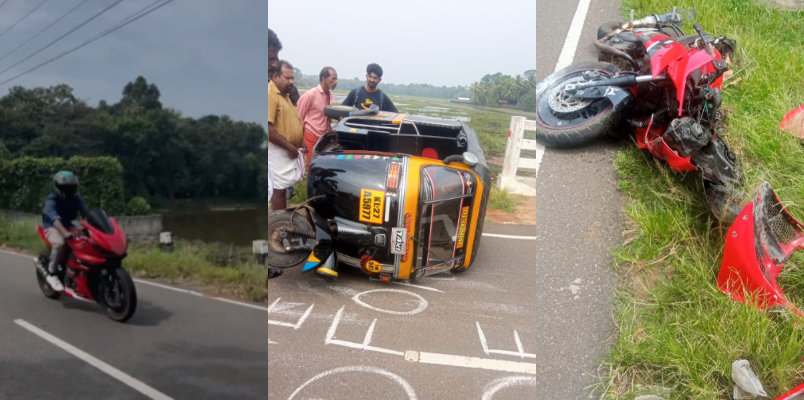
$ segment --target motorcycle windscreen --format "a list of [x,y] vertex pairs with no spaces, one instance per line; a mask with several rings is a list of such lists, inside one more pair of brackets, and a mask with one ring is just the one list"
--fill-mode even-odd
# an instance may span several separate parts
[[419,225],[418,240],[417,259],[415,263],[415,269],[436,266],[447,269],[455,267],[466,252],[466,236],[469,229],[472,204],[473,189],[476,185],[475,178],[472,174],[456,169],[440,166],[429,166],[422,169],[421,180],[421,207]]

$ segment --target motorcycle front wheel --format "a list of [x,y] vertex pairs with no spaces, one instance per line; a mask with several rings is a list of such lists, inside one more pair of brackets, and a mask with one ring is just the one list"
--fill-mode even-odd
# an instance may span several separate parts
[[113,320],[122,323],[127,321],[134,315],[137,305],[137,295],[134,283],[128,272],[121,267],[110,270],[108,274],[104,276],[101,285],[100,301],[106,311],[108,317]]
[[[37,267],[35,267],[36,272],[36,276],[38,284],[45,297],[52,299],[56,299],[60,298],[61,294],[60,292],[53,290],[46,280],[46,279],[41,270]],[[38,261],[42,263],[43,266],[46,266],[48,261],[45,256],[39,256]]]
[[619,72],[618,68],[611,64],[592,62],[586,62],[568,66],[550,75],[537,85],[536,92],[537,105],[536,114],[536,139],[547,147],[566,148],[579,146],[607,135],[612,128],[616,121],[611,102],[607,99],[584,100],[575,98],[563,89],[569,84],[577,84],[585,82],[584,73],[589,72],[598,72],[602,78],[608,78]]

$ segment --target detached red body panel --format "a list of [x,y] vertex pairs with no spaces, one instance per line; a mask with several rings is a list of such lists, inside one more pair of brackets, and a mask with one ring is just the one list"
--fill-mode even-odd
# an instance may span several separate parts
[[804,246],[804,226],[785,209],[769,184],[764,182],[754,196],[754,200],[745,206],[729,230],[726,238],[725,251],[717,281],[719,290],[741,302],[746,302],[745,295],[754,294],[757,306],[762,310],[774,306],[782,306],[800,315],[804,315],[795,305],[789,303],[777,282],[777,278],[787,260],[794,251]]

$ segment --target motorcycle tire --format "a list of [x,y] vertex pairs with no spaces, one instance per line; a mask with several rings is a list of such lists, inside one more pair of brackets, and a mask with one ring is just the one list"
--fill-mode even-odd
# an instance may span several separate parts
[[[615,117],[611,103],[605,99],[593,101],[579,110],[560,115],[551,108],[549,104],[553,89],[564,82],[581,76],[584,71],[598,71],[602,74],[610,76],[619,72],[619,68],[611,64],[595,62],[585,62],[568,66],[550,75],[536,86],[536,104],[537,102],[535,136],[538,141],[548,147],[561,148],[577,147],[605,136],[610,133],[614,136],[618,136],[613,130],[614,126],[618,121]],[[568,115],[581,115],[576,111],[595,111],[591,116],[572,119],[566,119]],[[567,123],[566,127],[561,125]]]
[[599,26],[597,33],[597,40],[599,40],[606,36],[615,30],[619,27],[620,21],[609,21]]
[[135,313],[137,305],[137,295],[136,288],[132,279],[128,272],[123,267],[118,267],[113,270],[121,290],[124,297],[123,304],[119,307],[114,308],[108,304],[102,291],[99,295],[101,302],[109,318],[117,322],[123,323],[129,320]]
[[[268,250],[266,258],[266,262],[269,267],[280,268],[289,268],[297,266],[306,261],[311,253],[302,251],[296,252],[289,252],[285,251],[279,230],[282,227],[299,229],[311,232],[316,232],[307,219],[304,210],[299,210],[294,214],[292,210],[277,210],[268,215]],[[291,215],[293,215],[293,224],[291,224]]]
[[[41,291],[42,291],[44,296],[50,299],[54,299],[55,300],[61,298],[61,293],[52,289],[46,280],[39,268],[35,268],[37,281]],[[40,256],[39,259],[43,261],[43,265],[47,265],[45,257]]]

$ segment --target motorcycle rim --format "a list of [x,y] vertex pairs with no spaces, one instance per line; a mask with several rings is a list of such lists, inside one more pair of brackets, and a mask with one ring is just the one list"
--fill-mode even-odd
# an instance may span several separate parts
[[602,117],[612,107],[610,102],[605,99],[590,101],[581,101],[573,98],[563,90],[567,84],[585,82],[582,73],[589,71],[596,71],[609,76],[614,75],[609,71],[597,68],[580,68],[557,79],[537,96],[537,108],[538,122],[546,128],[562,130],[575,128],[589,124]]

